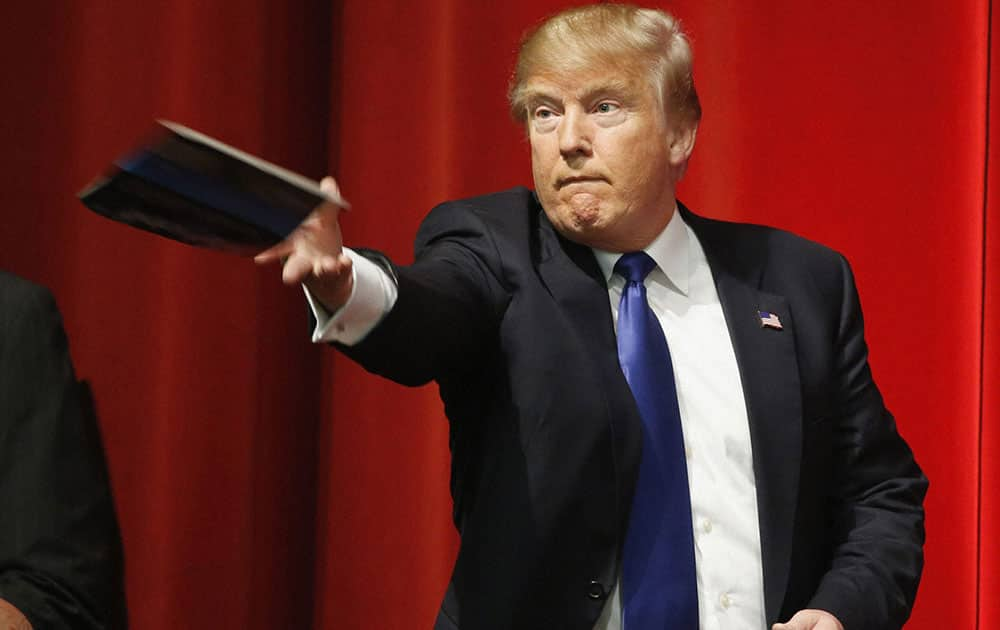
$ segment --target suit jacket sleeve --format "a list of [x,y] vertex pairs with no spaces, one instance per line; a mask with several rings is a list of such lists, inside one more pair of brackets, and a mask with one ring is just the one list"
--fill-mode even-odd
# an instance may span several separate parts
[[834,612],[847,630],[885,630],[902,627],[912,607],[923,564],[924,518],[922,503],[928,484],[905,441],[899,436],[894,419],[885,406],[870,371],[858,296],[849,265],[840,257],[840,302],[832,373],[839,393],[832,407],[830,428],[834,454],[832,510],[833,550],[831,566],[824,576],[809,606]]
[[124,623],[124,601],[121,580],[121,548],[98,433],[84,385],[76,381],[60,316],[50,294],[41,288],[0,273],[0,596],[21,610],[36,630],[48,628],[120,628]]
[[476,210],[457,201],[436,207],[422,224],[415,241],[415,264],[403,267],[395,265],[375,251],[362,249],[356,251],[382,265],[395,278],[399,290],[396,304],[368,337],[354,347],[335,345],[370,371],[406,385],[418,385],[475,367],[477,361],[495,338],[497,325],[510,298],[508,288],[504,285],[499,255],[485,220]]

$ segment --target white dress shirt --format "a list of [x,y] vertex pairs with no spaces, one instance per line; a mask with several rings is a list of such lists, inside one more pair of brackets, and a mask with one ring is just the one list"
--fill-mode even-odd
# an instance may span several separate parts
[[[687,460],[692,509],[700,630],[765,630],[763,579],[758,516],[749,427],[741,380],[734,351],[710,269],[698,239],[676,211],[667,227],[645,250],[658,265],[645,279],[648,300],[664,331],[672,356]],[[360,341],[396,303],[396,286],[380,267],[346,249],[354,262],[354,290],[347,304],[331,316],[306,293],[317,321],[313,342],[334,341],[350,344]],[[612,271],[621,254],[594,250],[595,257],[607,281],[610,305],[616,325],[624,279]],[[594,630],[620,630],[622,626],[620,591],[617,583]]]
[[[763,582],[759,526],[748,419],[738,365],[708,262],[695,234],[676,211],[665,230],[644,250],[658,264],[645,279],[647,298],[664,331],[673,364],[686,453],[693,522],[700,630],[765,629]],[[620,299],[625,280],[612,271],[621,254],[595,250],[595,256],[608,284],[610,303],[616,326]],[[620,630],[621,624],[619,589],[617,585],[595,630]]]

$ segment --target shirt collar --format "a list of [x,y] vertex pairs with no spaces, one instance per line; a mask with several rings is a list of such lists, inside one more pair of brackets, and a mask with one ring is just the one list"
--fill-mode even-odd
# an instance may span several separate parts
[[[689,284],[689,252],[688,231],[686,225],[675,206],[672,218],[663,230],[644,250],[656,263],[666,276],[670,283],[683,295],[687,295]],[[609,282],[614,272],[614,266],[623,253],[593,249],[595,257],[606,281]]]

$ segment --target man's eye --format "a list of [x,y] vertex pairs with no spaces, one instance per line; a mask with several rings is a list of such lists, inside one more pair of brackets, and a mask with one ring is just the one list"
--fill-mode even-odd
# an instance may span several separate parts
[[546,108],[537,108],[534,113],[534,118],[544,120],[552,117],[555,113],[551,110]]
[[617,104],[610,102],[601,102],[596,106],[595,110],[599,113],[605,114],[610,113],[616,112],[619,108]]

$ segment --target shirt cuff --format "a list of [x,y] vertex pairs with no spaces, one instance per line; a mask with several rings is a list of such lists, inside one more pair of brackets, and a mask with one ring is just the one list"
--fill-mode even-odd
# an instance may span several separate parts
[[387,272],[370,260],[345,247],[343,251],[352,259],[353,289],[347,301],[337,312],[331,313],[303,286],[307,301],[316,321],[316,326],[312,334],[312,343],[336,342],[350,346],[360,342],[381,320],[394,306],[398,293],[398,288]]

